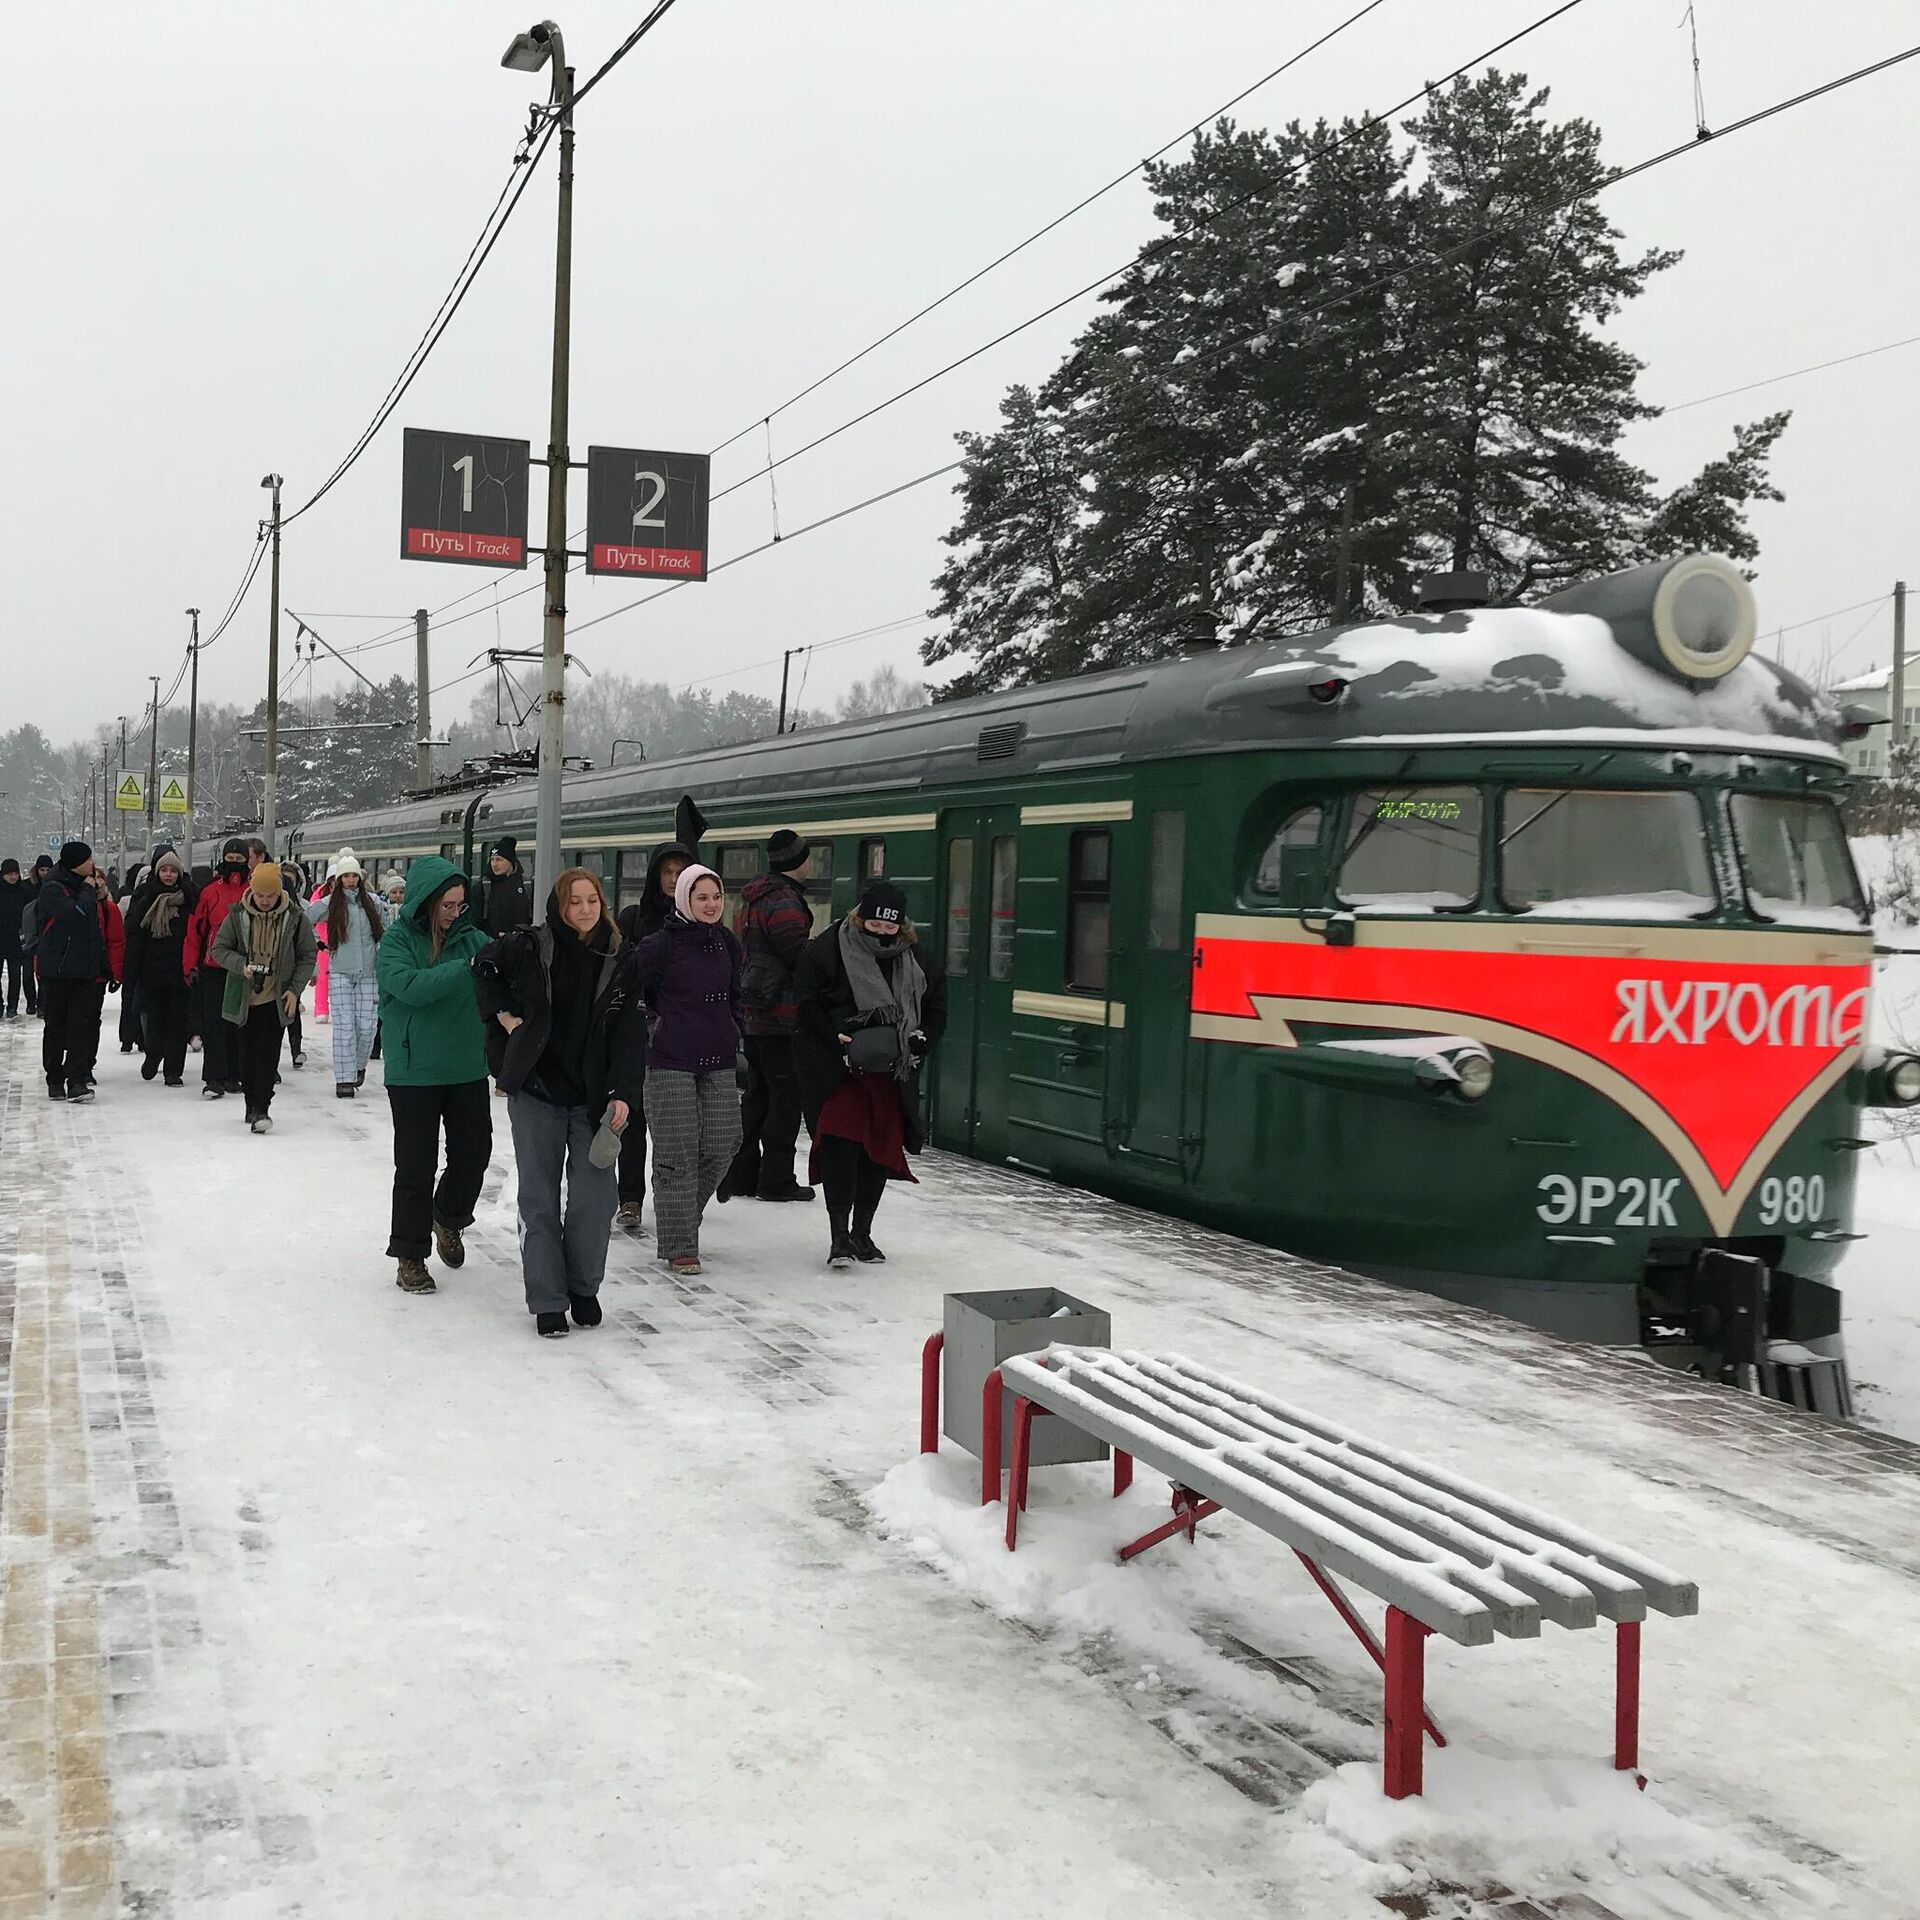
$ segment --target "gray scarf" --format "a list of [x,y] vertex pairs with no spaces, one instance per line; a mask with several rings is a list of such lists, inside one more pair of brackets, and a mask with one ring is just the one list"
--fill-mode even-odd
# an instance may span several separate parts
[[[915,1065],[907,1043],[909,1034],[920,1030],[925,974],[911,948],[899,937],[884,942],[857,926],[851,913],[841,923],[839,935],[840,954],[857,1011],[864,1015],[883,1010],[892,1014],[899,1033],[900,1044],[894,1071],[897,1080],[909,1079]],[[888,969],[881,968],[879,955],[894,956]]]

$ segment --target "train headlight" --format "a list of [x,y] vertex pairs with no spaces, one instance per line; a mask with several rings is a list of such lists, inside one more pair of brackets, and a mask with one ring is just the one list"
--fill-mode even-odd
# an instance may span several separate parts
[[1551,610],[1592,615],[1607,622],[1618,645],[1647,664],[1685,682],[1713,682],[1734,671],[1750,653],[1757,633],[1757,608],[1749,582],[1729,560],[1714,554],[1689,554],[1573,585],[1538,603]]
[[1886,1079],[1887,1090],[1893,1101],[1902,1105],[1910,1105],[1920,1101],[1920,1058],[1906,1056],[1891,1062],[1887,1068]]
[[1471,1101],[1478,1101],[1486,1096],[1493,1084],[1494,1068],[1491,1057],[1482,1053],[1474,1053],[1456,1060],[1457,1090],[1462,1098]]
[[1467,1102],[1478,1102],[1492,1089],[1495,1067],[1490,1054],[1475,1042],[1462,1040],[1422,1055],[1414,1064],[1415,1077],[1420,1084],[1437,1093],[1450,1093]]

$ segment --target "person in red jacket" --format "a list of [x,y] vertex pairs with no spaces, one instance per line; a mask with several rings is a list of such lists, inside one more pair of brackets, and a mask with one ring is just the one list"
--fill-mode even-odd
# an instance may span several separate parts
[[247,890],[249,865],[248,843],[237,837],[224,841],[218,870],[200,894],[189,923],[182,952],[182,968],[190,990],[198,996],[202,1042],[203,1099],[215,1099],[243,1092],[239,1055],[239,1030],[221,1016],[226,973],[211,963],[212,942],[233,906]]

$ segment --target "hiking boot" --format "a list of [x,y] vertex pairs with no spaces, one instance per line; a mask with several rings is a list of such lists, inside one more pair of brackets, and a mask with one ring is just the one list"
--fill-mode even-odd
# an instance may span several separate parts
[[565,1337],[569,1331],[567,1315],[561,1312],[541,1312],[536,1315],[536,1331],[541,1338],[556,1338]]
[[862,1264],[884,1263],[887,1257],[872,1239],[870,1233],[856,1231],[849,1236],[857,1259]]
[[627,1201],[620,1204],[616,1217],[616,1225],[629,1230],[637,1230],[642,1222],[642,1203],[638,1201]]
[[412,1294],[426,1294],[436,1292],[436,1282],[422,1259],[402,1258],[398,1260],[397,1285],[402,1291]]
[[584,1328],[598,1327],[603,1321],[602,1309],[597,1296],[569,1293],[569,1303],[572,1319],[575,1325]]
[[435,1221],[432,1226],[436,1250],[443,1263],[452,1270],[463,1266],[465,1258],[464,1244],[459,1230]]
[[837,1233],[833,1236],[828,1262],[829,1269],[840,1270],[850,1270],[860,1258],[854,1242],[849,1235]]
[[769,1202],[812,1202],[816,1197],[815,1189],[795,1182],[787,1187],[769,1190],[765,1189],[759,1190],[756,1196],[759,1200]]

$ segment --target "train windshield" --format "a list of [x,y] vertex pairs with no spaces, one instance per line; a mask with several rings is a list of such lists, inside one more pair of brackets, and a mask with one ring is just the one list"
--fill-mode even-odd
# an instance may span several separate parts
[[1457,911],[1472,907],[1479,893],[1481,793],[1468,786],[1429,786],[1366,790],[1355,796],[1350,810],[1346,846],[1339,877],[1339,897],[1346,905],[1390,908],[1403,911]]
[[1713,911],[1717,903],[1709,851],[1699,800],[1691,791],[1515,789],[1503,796],[1500,831],[1502,899],[1514,911],[1647,919],[1691,918]]
[[1750,905],[1764,917],[1801,924],[1859,926],[1866,921],[1865,903],[1853,868],[1839,811],[1830,801],[1817,797],[1737,793],[1731,799],[1731,819]]

